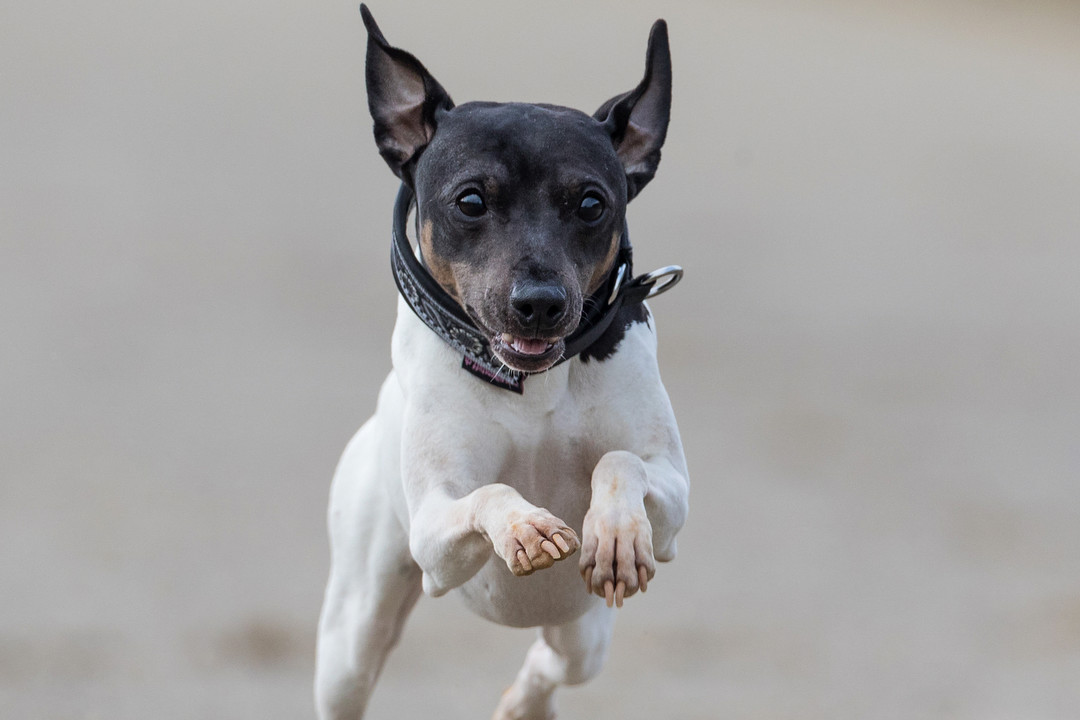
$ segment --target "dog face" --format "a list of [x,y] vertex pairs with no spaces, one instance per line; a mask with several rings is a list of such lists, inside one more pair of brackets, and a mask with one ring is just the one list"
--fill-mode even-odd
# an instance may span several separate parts
[[448,94],[412,55],[388,45],[368,11],[362,8],[368,32],[367,73],[368,96],[379,151],[395,173],[416,191],[421,256],[428,271],[488,336],[492,350],[509,368],[534,373],[548,369],[564,355],[566,337],[578,327],[585,300],[600,288],[613,268],[623,230],[626,205],[654,175],[667,126],[670,102],[670,62],[665,25],[659,20],[650,35],[646,76],[635,90],[607,101],[593,116],[559,106],[516,103],[469,103],[455,107]]
[[414,177],[418,203],[421,253],[430,272],[488,335],[493,351],[509,366],[524,371],[542,371],[562,357],[565,337],[577,327],[584,299],[598,289],[611,267],[619,245],[626,202],[626,178],[608,136],[594,119],[575,110],[531,105],[469,103],[444,114],[434,138],[418,160]]

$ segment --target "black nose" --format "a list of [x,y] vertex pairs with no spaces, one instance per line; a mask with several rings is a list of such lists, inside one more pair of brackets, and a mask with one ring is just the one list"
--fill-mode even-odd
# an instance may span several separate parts
[[562,285],[553,284],[521,283],[514,286],[511,291],[510,302],[517,320],[523,326],[540,332],[553,329],[558,324],[565,314],[567,302],[567,291]]

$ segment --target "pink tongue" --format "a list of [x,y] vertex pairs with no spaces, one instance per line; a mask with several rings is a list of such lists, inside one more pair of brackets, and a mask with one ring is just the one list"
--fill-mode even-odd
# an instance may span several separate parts
[[519,338],[515,337],[512,344],[514,350],[522,354],[529,355],[538,355],[544,353],[549,347],[549,343],[541,339],[533,339]]

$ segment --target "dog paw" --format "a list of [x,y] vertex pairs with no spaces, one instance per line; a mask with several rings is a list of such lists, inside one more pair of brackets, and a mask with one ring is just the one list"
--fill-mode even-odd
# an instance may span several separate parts
[[496,537],[491,538],[496,553],[504,560],[511,571],[518,576],[528,575],[538,570],[550,567],[556,562],[572,555],[581,546],[577,534],[562,521],[543,508],[535,508],[527,512],[512,512]]
[[587,591],[605,599],[608,606],[622,606],[624,598],[632,596],[640,589],[643,593],[655,573],[655,561],[652,543],[652,528],[642,503],[637,508],[629,503],[605,504],[598,507],[594,504],[583,519],[582,550],[579,566]]
[[504,692],[500,701],[493,715],[491,720],[555,720],[556,715],[550,692],[537,692],[535,688],[531,688],[524,691],[515,684]]

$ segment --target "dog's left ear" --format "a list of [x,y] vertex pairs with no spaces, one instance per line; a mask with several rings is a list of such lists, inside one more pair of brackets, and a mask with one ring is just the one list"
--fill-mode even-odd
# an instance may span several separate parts
[[413,55],[389,44],[366,6],[362,4],[360,9],[368,35],[366,62],[366,79],[369,109],[373,118],[375,139],[381,155],[396,175],[411,184],[412,168],[420,153],[433,137],[440,114],[455,107],[452,99],[439,83]]
[[645,77],[634,90],[610,99],[597,110],[593,117],[601,122],[610,135],[626,173],[628,200],[633,199],[654,175],[660,160],[660,150],[665,138],[669,120],[671,99],[671,61],[666,22],[660,18],[652,27],[648,43]]

